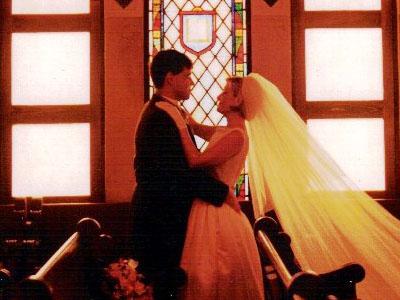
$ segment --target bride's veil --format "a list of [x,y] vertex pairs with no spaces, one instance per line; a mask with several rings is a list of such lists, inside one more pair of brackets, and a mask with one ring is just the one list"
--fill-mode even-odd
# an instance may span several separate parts
[[366,271],[366,278],[358,289],[358,296],[363,299],[400,299],[400,221],[395,218],[365,193],[359,190],[345,175],[331,158],[308,133],[306,125],[293,109],[276,86],[258,74],[253,73],[243,79],[242,88],[244,110],[250,143],[248,162],[250,183],[254,209],[256,217],[261,217],[267,210],[274,209],[284,229],[292,237],[292,247],[297,259],[304,270],[311,269],[317,272],[330,271],[346,263],[355,262],[362,264]]

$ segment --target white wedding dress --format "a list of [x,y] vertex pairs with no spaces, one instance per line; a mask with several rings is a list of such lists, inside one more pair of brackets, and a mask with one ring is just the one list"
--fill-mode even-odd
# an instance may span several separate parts
[[[188,273],[188,281],[182,293],[182,299],[211,300],[221,300],[225,299],[234,300],[253,300],[264,299],[261,265],[255,239],[252,228],[247,218],[243,213],[239,213],[225,203],[219,208],[200,200],[194,200],[189,219],[187,233],[181,263],[181,267]],[[234,185],[242,170],[248,150],[248,138],[242,129],[245,142],[238,153],[214,168],[215,176],[230,186]],[[218,142],[221,137],[231,130],[240,130],[238,129],[219,128],[209,142],[209,147]]]

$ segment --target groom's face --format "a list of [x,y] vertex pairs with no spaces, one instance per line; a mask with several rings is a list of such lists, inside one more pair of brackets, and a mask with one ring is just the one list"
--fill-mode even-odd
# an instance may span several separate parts
[[191,77],[192,72],[192,68],[184,68],[181,72],[175,75],[171,74],[170,81],[171,86],[174,92],[175,96],[177,100],[185,100],[189,98],[190,97],[191,89],[194,84]]

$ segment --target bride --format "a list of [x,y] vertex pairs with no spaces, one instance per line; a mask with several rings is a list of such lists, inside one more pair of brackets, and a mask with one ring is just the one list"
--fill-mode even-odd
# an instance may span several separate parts
[[[285,231],[291,236],[293,250],[303,270],[312,270],[319,273],[330,271],[350,262],[360,263],[366,269],[366,278],[358,287],[357,295],[362,299],[400,299],[400,222],[364,192],[359,190],[345,175],[336,164],[308,132],[305,124],[289,104],[276,86],[261,76],[253,73],[246,77],[229,79],[226,87],[219,99],[219,110],[228,118],[228,129],[222,129],[191,123],[196,133],[211,141],[209,147],[202,155],[188,149],[186,154],[196,166],[196,158],[207,164],[207,155],[214,158],[209,163],[216,175],[232,184],[243,164],[246,145],[235,151],[235,142],[229,143],[224,139],[242,132],[244,140],[236,144],[243,145],[249,144],[248,155],[249,177],[255,216],[259,217],[269,210],[274,209]],[[189,283],[186,293],[203,285],[207,286],[210,279],[222,284],[223,294],[238,286],[218,277],[220,273],[224,274],[225,265],[236,269],[236,280],[242,280],[242,285],[247,285],[247,274],[239,278],[247,253],[242,244],[252,244],[240,240],[236,222],[237,215],[227,207],[211,212],[207,205],[195,202],[191,214],[181,267],[188,269]],[[236,237],[230,242],[225,241],[225,233],[232,227]],[[183,142],[188,139],[187,128],[183,124],[181,132]],[[229,114],[235,115],[235,123],[229,123]],[[238,248],[241,252],[236,259],[234,253]],[[243,237],[252,241],[249,233]],[[218,249],[213,255],[209,252]],[[211,274],[217,275],[211,279]]]
[[[277,87],[261,76],[253,73],[246,77],[229,79],[226,87],[219,100],[219,110],[227,116],[229,126],[226,130],[190,123],[196,132],[211,142],[205,153],[199,154],[186,146],[187,156],[196,165],[196,159],[211,166],[217,176],[233,184],[237,169],[242,168],[246,145],[235,149],[235,143],[227,143],[224,137],[238,135],[240,130],[243,134],[243,141],[238,145],[249,143],[248,158],[250,184],[255,215],[259,217],[269,210],[274,209],[285,231],[291,236],[293,250],[303,270],[312,270],[319,273],[330,271],[350,262],[360,263],[366,269],[366,278],[358,287],[358,296],[362,299],[400,299],[400,221],[395,218],[364,192],[359,190],[344,174],[330,157],[309,134],[305,124],[282,95]],[[240,280],[247,287],[249,272],[239,278],[248,252],[242,249],[243,244],[249,245],[254,242],[248,233],[243,236],[253,242],[243,242],[238,237],[236,219],[238,215],[226,205],[211,212],[206,205],[196,201],[192,209],[182,262],[182,267],[188,271],[189,283],[185,293],[190,295],[203,285],[207,287],[213,281],[225,288],[222,294],[231,292],[238,286],[218,277],[229,266],[228,270],[236,269],[235,280]],[[181,124],[181,135],[184,145],[190,145],[186,124]],[[225,241],[225,232],[234,227],[235,238],[229,243]],[[229,114],[235,115],[238,126],[229,124]],[[239,248],[241,252],[235,259],[235,251]],[[244,120],[246,131],[244,131],[240,118]],[[215,160],[207,163],[207,156]],[[208,292],[219,293],[212,289]],[[216,154],[212,155],[212,148]]]
[[[264,299],[263,283],[260,260],[252,228],[247,218],[241,211],[238,203],[224,204],[220,207],[216,207],[199,200],[195,200],[190,213],[187,232],[180,266],[186,271],[188,278],[187,283],[182,292],[181,299],[234,300],[259,300]],[[224,91],[218,98],[218,111],[227,117],[227,127],[214,127],[197,124],[193,128],[196,134],[208,140],[209,144],[204,152],[200,153],[194,145],[192,141],[186,124],[180,116],[178,110],[167,102],[156,103],[159,107],[167,111],[176,122],[180,132],[186,156],[191,167],[208,167],[215,177],[233,187],[242,170],[248,150],[248,139],[245,127],[245,121],[241,111],[237,109],[239,98],[232,79],[228,81]]]

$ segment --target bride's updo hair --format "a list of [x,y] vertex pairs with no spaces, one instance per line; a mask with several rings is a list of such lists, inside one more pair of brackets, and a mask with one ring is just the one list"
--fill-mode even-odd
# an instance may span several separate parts
[[[227,82],[231,83],[231,87],[232,91],[234,97],[241,97],[241,93],[243,78],[241,77],[233,76],[228,78],[227,77]],[[242,105],[243,101],[241,101],[241,103],[239,106],[235,107],[231,107],[231,111],[234,111],[239,112],[244,118],[244,114]]]
[[227,79],[227,81],[231,83],[232,90],[235,97],[239,96],[239,95],[241,91],[243,79],[244,78],[240,77],[232,76]]
[[245,77],[230,77],[226,80],[231,83],[232,92],[235,97],[241,97],[241,104],[237,107],[231,109],[239,111],[246,120],[250,120],[254,118],[257,113],[261,111],[263,103],[263,94],[265,94],[264,90],[260,81],[260,74],[252,73]]

